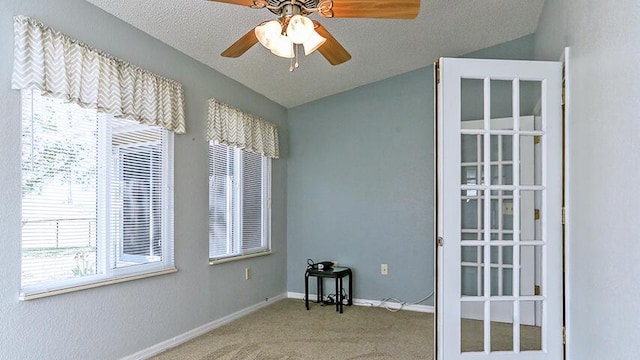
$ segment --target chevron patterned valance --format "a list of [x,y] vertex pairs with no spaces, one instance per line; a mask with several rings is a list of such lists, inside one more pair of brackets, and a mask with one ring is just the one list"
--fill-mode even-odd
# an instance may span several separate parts
[[244,112],[236,108],[215,99],[210,99],[209,104],[208,127],[207,136],[209,140],[219,141],[219,143],[249,151],[262,154],[270,158],[279,158],[279,147],[278,130],[275,125],[256,116]]
[[64,98],[81,106],[91,108],[118,117],[134,119],[144,124],[160,126],[168,130],[178,133],[185,133],[184,96],[181,84],[154,74],[81,43],[30,18],[17,15],[14,19],[14,67],[12,82],[12,89],[37,89],[47,95]]

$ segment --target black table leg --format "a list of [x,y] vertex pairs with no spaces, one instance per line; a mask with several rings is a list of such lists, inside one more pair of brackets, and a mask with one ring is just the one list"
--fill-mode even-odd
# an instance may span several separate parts
[[339,310],[339,298],[340,300],[339,290],[338,285],[339,287],[339,277],[336,277],[335,281],[336,295],[336,312],[340,311]]
[[342,294],[343,282],[343,277],[338,277],[337,280],[339,284],[337,292],[338,295],[339,311],[342,315],[343,311],[343,298]]
[[349,277],[349,291],[348,304],[350,307],[353,303],[353,301],[352,299],[354,298],[353,293],[353,275],[351,271],[348,273]]
[[305,272],[305,302],[306,310],[309,310],[309,292],[308,288],[309,274],[308,272]]

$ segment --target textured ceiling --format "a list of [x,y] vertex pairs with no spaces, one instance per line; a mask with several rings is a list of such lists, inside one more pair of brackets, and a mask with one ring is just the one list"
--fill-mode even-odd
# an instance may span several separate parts
[[300,59],[300,69],[289,73],[289,60],[273,55],[258,43],[239,58],[223,58],[219,54],[261,21],[276,17],[266,9],[256,10],[241,6],[202,0],[86,0],[169,45],[288,108],[429,65],[442,56],[457,56],[521,37],[535,32],[544,0],[422,0],[419,16],[413,20],[368,19],[341,19],[321,18],[314,14],[311,18],[319,21],[352,54],[352,60],[333,67],[317,51]]

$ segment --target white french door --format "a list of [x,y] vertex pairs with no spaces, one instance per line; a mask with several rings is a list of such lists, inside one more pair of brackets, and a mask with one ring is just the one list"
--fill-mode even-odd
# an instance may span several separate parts
[[562,325],[562,183],[561,62],[547,62],[441,58],[439,65],[437,137],[438,187],[438,236],[437,357],[444,360],[465,359],[557,360],[563,357]]

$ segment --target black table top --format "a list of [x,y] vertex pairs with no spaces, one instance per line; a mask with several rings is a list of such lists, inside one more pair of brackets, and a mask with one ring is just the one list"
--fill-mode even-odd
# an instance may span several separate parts
[[346,275],[351,273],[351,269],[348,267],[332,267],[334,268],[323,270],[311,269],[307,269],[307,273],[314,276],[327,277],[345,276]]

